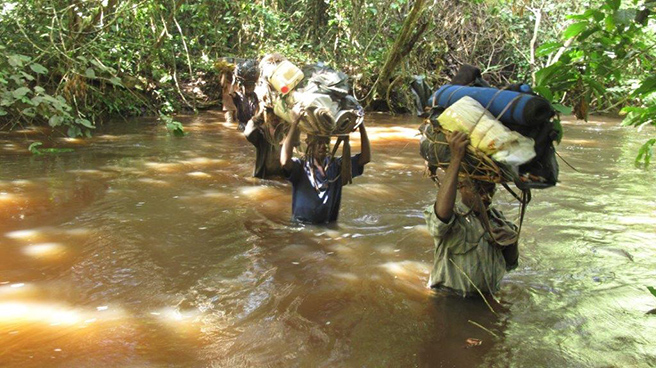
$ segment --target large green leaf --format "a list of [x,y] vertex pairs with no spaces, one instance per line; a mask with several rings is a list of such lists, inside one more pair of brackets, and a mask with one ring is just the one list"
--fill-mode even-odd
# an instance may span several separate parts
[[546,67],[539,70],[535,73],[535,81],[536,87],[542,86],[546,86],[550,78],[555,74],[559,72],[563,69],[563,65],[559,62]]
[[589,25],[590,24],[586,21],[582,21],[584,22],[578,22],[570,25],[563,33],[563,38],[566,40],[575,37],[581,33],[585,30],[586,30]]
[[21,87],[13,91],[12,92],[12,96],[16,99],[20,99],[25,96],[25,95],[31,91],[28,87]]
[[49,70],[42,65],[38,63],[33,63],[31,64],[30,65],[30,69],[36,73],[41,74],[46,74],[48,71]]
[[550,42],[543,44],[539,47],[536,49],[535,53],[536,57],[539,57],[548,55],[556,51],[561,48],[563,44],[559,42]]
[[31,59],[30,57],[23,55],[17,54],[13,54],[8,56],[8,61],[11,66],[21,68],[19,67],[23,67],[24,63],[30,61]]
[[607,15],[604,22],[605,24],[605,29],[607,32],[611,32],[616,26],[614,18],[612,15]]
[[553,101],[553,94],[550,89],[545,86],[536,86],[532,88],[534,92],[543,97],[549,101]]

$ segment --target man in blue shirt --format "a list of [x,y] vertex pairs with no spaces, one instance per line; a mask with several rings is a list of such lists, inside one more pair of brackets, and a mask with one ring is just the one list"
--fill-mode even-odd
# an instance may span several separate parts
[[[293,186],[292,205],[292,221],[313,224],[323,224],[336,221],[338,216],[343,184],[340,176],[342,171],[343,157],[333,159],[329,154],[330,136],[308,136],[307,142],[308,146],[306,157],[300,159],[292,157],[293,153],[294,142],[298,139],[298,120],[291,125],[282,147],[280,162],[283,167],[283,172]],[[360,124],[359,128],[361,139],[361,153],[350,157],[351,171],[352,178],[363,174],[364,165],[370,162],[371,156],[369,140],[364,125]]]

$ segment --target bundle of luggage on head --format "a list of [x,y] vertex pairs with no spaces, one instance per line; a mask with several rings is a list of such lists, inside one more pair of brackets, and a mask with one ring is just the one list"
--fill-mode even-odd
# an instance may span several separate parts
[[300,116],[299,129],[308,135],[329,136],[347,136],[362,122],[364,115],[364,110],[354,97],[349,95],[348,76],[341,72],[336,71],[320,63],[305,66],[299,68],[279,54],[271,54],[265,56],[259,64],[260,74],[255,91],[263,108],[272,108],[275,114],[288,123],[292,123],[295,116]]
[[[450,154],[446,136],[449,132],[460,131],[467,133],[470,138],[470,146],[463,162],[462,170],[473,179],[498,183],[514,182],[517,187],[523,190],[534,188],[547,188],[555,185],[558,178],[558,170],[553,143],[559,134],[553,120],[555,112],[547,100],[531,93],[527,85],[513,86],[513,90],[492,88],[488,86],[476,86],[447,84],[436,91],[431,98],[432,109],[430,116],[420,128],[422,136],[420,148],[421,155],[427,160],[432,172],[437,168],[446,168],[450,160]],[[466,66],[465,70],[466,74],[471,74],[471,66]],[[455,81],[462,79],[461,75],[454,77]]]
[[214,67],[218,72],[233,75],[233,81],[239,82],[241,84],[255,83],[259,76],[258,62],[254,59],[227,57],[221,57],[214,63]]

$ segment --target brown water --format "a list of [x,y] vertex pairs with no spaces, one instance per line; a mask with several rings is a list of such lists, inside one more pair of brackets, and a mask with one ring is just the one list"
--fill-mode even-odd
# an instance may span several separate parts
[[[554,189],[535,191],[522,234],[520,268],[505,277],[495,315],[479,300],[432,293],[425,287],[432,258],[432,240],[426,229],[421,210],[434,200],[435,187],[423,174],[423,163],[418,154],[417,119],[369,115],[368,120],[374,160],[344,193],[339,223],[331,228],[290,225],[290,187],[286,182],[251,180],[254,150],[234,128],[224,126],[219,112],[183,120],[189,135],[179,140],[151,122],[116,123],[89,140],[56,139],[56,145],[76,148],[74,153],[38,157],[27,154],[25,139],[44,139],[32,131],[0,135],[0,367],[143,367],[147,366],[232,367],[331,367],[614,366],[656,366],[656,316],[644,314],[656,305],[645,285],[656,286],[656,198],[653,188],[656,172],[637,169],[631,163],[644,135],[620,128],[617,121],[566,122],[560,152],[580,173],[561,163],[561,183]],[[503,193],[496,198],[509,217],[517,216],[517,205]],[[480,346],[465,349],[468,337],[483,340]]]

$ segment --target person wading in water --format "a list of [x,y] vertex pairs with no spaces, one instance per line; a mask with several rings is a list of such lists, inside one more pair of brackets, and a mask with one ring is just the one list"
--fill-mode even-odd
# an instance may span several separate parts
[[[454,132],[449,137],[449,146],[451,153],[451,160],[438,191],[436,201],[425,209],[424,213],[429,230],[434,239],[435,249],[433,266],[430,276],[429,285],[433,288],[445,287],[467,296],[472,296],[480,292],[495,293],[499,289],[501,281],[506,272],[518,267],[517,229],[515,225],[507,221],[501,212],[489,207],[495,190],[495,184],[464,178],[459,181],[458,174],[470,139],[463,132]],[[461,203],[456,204],[456,192],[458,188],[461,195]]]
[[260,113],[259,113],[249,120],[244,131],[244,136],[256,148],[256,158],[253,176],[262,179],[284,176],[280,162],[280,158],[281,142],[284,137],[283,125],[281,119],[273,113],[273,109],[266,108]]
[[[280,162],[286,177],[292,184],[292,221],[313,224],[323,224],[337,221],[339,211],[343,184],[342,169],[344,157],[334,158],[329,155],[330,141],[330,136],[316,136],[309,135],[307,139],[308,148],[304,159],[292,158],[294,144],[299,140],[298,119],[295,119],[284,141],[280,158]],[[351,177],[357,177],[363,173],[364,167],[371,159],[370,145],[366,130],[363,123],[359,127],[361,139],[361,153],[350,157]]]

